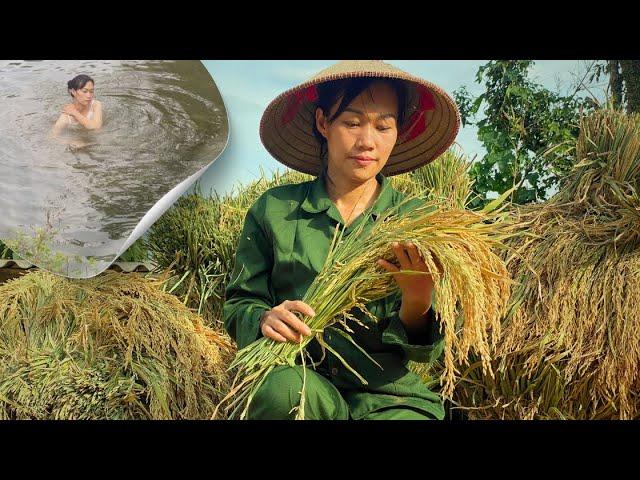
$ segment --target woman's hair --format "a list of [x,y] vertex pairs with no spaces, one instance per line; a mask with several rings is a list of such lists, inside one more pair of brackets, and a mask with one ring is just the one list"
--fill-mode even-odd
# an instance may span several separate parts
[[[394,90],[398,99],[398,113],[397,124],[399,128],[403,123],[407,106],[406,105],[408,95],[406,83],[400,80],[374,77],[361,77],[359,78],[354,78],[331,81],[317,85],[318,99],[316,103],[316,107],[321,109],[329,122],[334,120],[348,107],[350,103],[364,91],[369,89],[375,83],[385,83],[391,86]],[[326,165],[327,144],[326,140],[318,130],[314,116],[313,127],[313,133],[320,145],[320,158]],[[335,113],[330,117],[328,117],[332,107],[341,99],[341,100]]]
[[95,86],[95,81],[87,75],[82,74],[75,77],[67,83],[68,87],[69,94],[73,97],[71,90],[78,90],[82,88],[89,82],[93,83]]

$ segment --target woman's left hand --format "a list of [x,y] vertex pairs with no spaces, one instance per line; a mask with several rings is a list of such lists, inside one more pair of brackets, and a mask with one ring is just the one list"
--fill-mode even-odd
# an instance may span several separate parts
[[[393,276],[402,293],[402,304],[400,318],[406,326],[420,326],[424,319],[424,315],[431,306],[431,297],[434,287],[434,279],[430,273],[419,275],[407,273],[395,273]],[[383,259],[378,259],[378,264],[390,273],[399,272],[403,270],[410,270],[424,272],[429,272],[427,265],[414,244],[410,242],[393,242],[392,249],[401,267]]]
[[[424,272],[429,272],[427,265],[421,256],[416,246],[410,242],[393,242],[392,249],[401,267],[398,267],[392,263],[383,259],[378,260],[378,264],[391,273],[403,270],[410,270]],[[422,275],[397,273],[393,276],[401,291],[404,300],[413,302],[430,300],[430,295],[434,286],[433,276],[429,273]]]

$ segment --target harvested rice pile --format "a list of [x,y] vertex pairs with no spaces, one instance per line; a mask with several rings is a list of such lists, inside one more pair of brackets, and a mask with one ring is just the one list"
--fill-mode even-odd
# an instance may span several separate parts
[[233,355],[233,347],[227,339],[203,325],[201,318],[186,308],[176,297],[161,290],[162,280],[146,278],[140,275],[109,272],[88,280],[71,280],[42,271],[35,271],[0,286],[0,418],[9,419],[186,419],[209,418],[216,404],[228,388],[227,366]]
[[468,409],[470,418],[536,419],[541,418],[598,419],[631,419],[640,417],[640,164],[640,115],[629,116],[615,111],[599,111],[583,120],[576,148],[576,166],[564,182],[559,193],[546,203],[524,207],[517,212],[518,220],[525,223],[524,234],[513,238],[510,243],[520,253],[509,261],[509,271],[521,285],[514,288],[509,312],[502,325],[503,334],[493,356],[494,379],[481,373],[479,362],[468,369],[454,396],[463,408]]

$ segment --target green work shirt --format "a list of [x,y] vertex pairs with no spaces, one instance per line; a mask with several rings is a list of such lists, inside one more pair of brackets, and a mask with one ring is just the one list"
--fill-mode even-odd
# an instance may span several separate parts
[[[262,336],[259,325],[261,314],[286,300],[301,300],[323,266],[337,225],[343,226],[344,222],[337,208],[328,196],[325,186],[326,172],[312,181],[275,187],[264,193],[249,209],[239,241],[232,278],[227,287],[223,315],[226,330],[236,341],[239,348],[243,348]],[[442,354],[443,340],[434,318],[433,309],[429,311],[429,325],[424,334],[410,337],[399,319],[401,293],[396,293],[366,305],[371,313],[379,319],[375,322],[357,310],[353,312],[368,329],[350,321],[353,340],[381,365],[382,370],[338,333],[335,326],[325,329],[324,340],[367,380],[366,386],[329,351],[316,370],[327,377],[340,391],[349,405],[351,416],[357,420],[372,412],[392,407],[404,407],[426,412],[439,419],[445,417],[441,397],[427,388],[418,375],[407,369],[408,360],[425,363],[434,361]],[[347,227],[344,234],[348,235],[363,221],[371,223],[384,211],[401,203],[405,196],[393,188],[387,178],[378,174],[377,179],[382,188],[374,204]],[[317,362],[321,357],[319,343],[314,340],[306,348]],[[401,210],[416,205],[406,202]]]

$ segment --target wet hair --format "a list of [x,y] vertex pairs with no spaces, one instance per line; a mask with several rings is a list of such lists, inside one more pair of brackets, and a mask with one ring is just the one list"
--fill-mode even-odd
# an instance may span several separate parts
[[[376,83],[383,83],[392,87],[396,94],[398,99],[398,113],[397,124],[399,128],[403,123],[407,106],[406,104],[408,95],[406,83],[400,80],[375,77],[362,77],[358,78],[343,79],[327,82],[317,85],[318,99],[316,103],[316,107],[321,109],[329,123],[333,122],[349,105],[353,100]],[[313,124],[313,132],[320,146],[320,158],[326,167],[327,145],[327,141],[318,130],[314,115]],[[328,117],[332,107],[341,99],[341,100],[335,113],[330,117]]]
[[95,85],[95,81],[87,75],[82,74],[75,77],[67,83],[69,94],[73,97],[71,90],[78,90],[83,88],[86,84],[90,82]]

